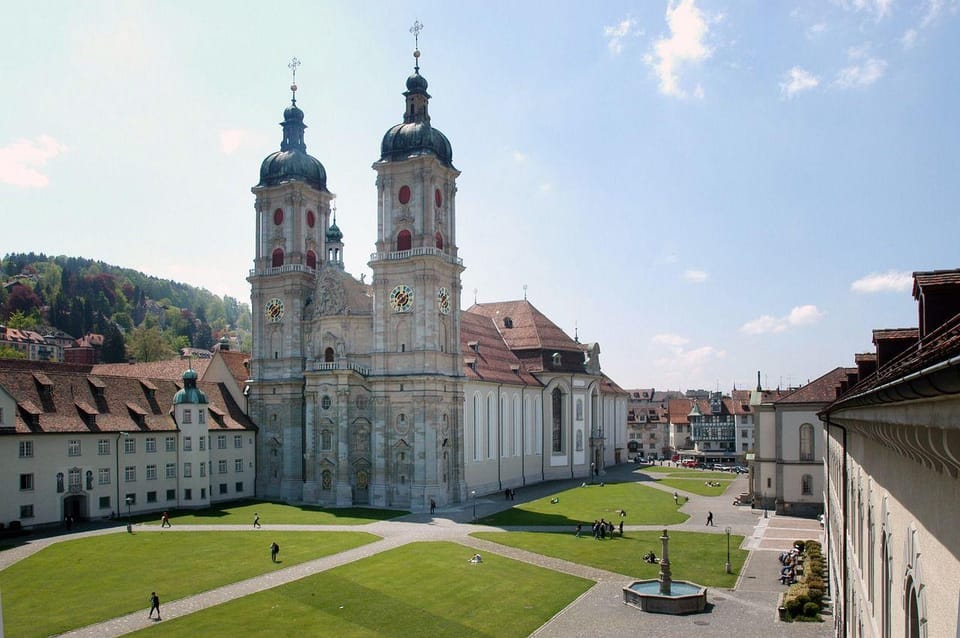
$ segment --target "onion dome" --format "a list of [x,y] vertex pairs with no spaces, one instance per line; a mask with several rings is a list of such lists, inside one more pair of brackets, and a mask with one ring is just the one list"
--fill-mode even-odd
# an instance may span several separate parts
[[327,230],[325,234],[326,240],[329,243],[338,243],[342,242],[343,235],[341,231],[337,225],[335,219]]
[[417,61],[413,74],[408,77],[405,90],[406,106],[403,122],[390,128],[384,136],[381,145],[381,161],[399,161],[422,155],[433,155],[444,165],[452,168],[452,148],[448,139],[442,132],[431,126],[428,108],[430,96],[427,92],[428,82],[419,72],[418,58],[420,54],[418,50],[413,53]]
[[290,87],[294,93],[291,105],[284,112],[284,121],[280,124],[283,128],[283,139],[279,151],[270,154],[262,162],[258,187],[273,186],[289,181],[302,181],[319,190],[326,191],[326,172],[320,161],[306,153],[304,134],[306,126],[303,122],[304,112],[297,107],[295,97],[296,83]]
[[182,375],[184,387],[175,394],[173,401],[174,404],[207,404],[208,402],[205,393],[197,388],[197,381],[198,377],[197,372],[192,369],[188,369]]

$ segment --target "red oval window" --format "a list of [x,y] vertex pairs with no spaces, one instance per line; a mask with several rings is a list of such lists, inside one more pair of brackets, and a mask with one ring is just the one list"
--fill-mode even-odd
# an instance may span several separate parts
[[308,209],[307,214],[307,223],[310,228],[313,228],[315,225],[315,215],[313,211]]
[[273,220],[275,225],[281,225],[283,222],[284,214],[282,209],[279,208],[274,211]]
[[398,195],[399,200],[401,204],[405,205],[409,203],[411,195],[411,191],[409,186],[405,185],[400,188]]
[[435,203],[438,208],[442,206],[442,195],[440,190],[439,189],[435,189]]

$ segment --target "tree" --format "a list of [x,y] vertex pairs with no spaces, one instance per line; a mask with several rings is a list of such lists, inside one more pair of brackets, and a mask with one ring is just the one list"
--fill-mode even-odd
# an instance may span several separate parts
[[176,355],[157,327],[146,328],[141,326],[132,330],[127,340],[127,350],[129,355],[139,362],[147,362],[168,359]]
[[13,286],[11,290],[5,306],[5,313],[8,317],[18,310],[28,314],[33,310],[38,308],[42,303],[40,299],[30,287],[21,284]]
[[36,330],[40,323],[38,310],[34,309],[28,315],[19,309],[11,314],[7,321],[7,327],[22,330]]
[[123,335],[114,323],[107,321],[102,330],[104,338],[101,353],[101,358],[104,363],[120,363],[126,360],[126,353]]
[[0,345],[0,359],[26,359],[27,355],[19,350],[15,348],[5,345]]

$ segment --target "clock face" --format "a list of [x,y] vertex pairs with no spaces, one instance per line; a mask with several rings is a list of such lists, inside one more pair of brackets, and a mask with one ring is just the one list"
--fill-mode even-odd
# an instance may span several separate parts
[[413,291],[409,286],[401,284],[395,287],[390,294],[390,302],[395,311],[400,312],[408,312],[412,309],[413,297]]
[[443,315],[449,314],[451,305],[450,302],[450,297],[447,288],[442,287],[438,289],[437,300],[439,310]]
[[278,298],[272,298],[266,303],[264,312],[267,320],[273,322],[277,322],[281,321],[284,315],[285,309],[283,302]]

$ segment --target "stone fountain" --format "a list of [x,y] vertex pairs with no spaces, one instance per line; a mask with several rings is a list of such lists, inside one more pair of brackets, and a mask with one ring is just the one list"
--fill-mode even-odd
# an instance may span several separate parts
[[624,603],[651,613],[682,614],[701,612],[706,608],[706,587],[685,581],[674,581],[671,576],[668,545],[669,537],[665,528],[661,537],[662,552],[658,579],[636,581],[623,588]]

